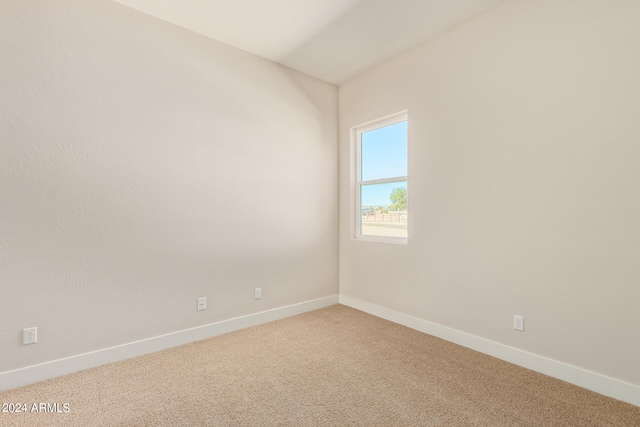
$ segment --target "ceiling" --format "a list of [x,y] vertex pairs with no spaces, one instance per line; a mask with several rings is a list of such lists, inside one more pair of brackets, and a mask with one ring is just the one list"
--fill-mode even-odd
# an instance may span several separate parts
[[505,0],[113,0],[142,12],[276,62],[334,84],[340,84],[362,73],[368,69],[484,12]]

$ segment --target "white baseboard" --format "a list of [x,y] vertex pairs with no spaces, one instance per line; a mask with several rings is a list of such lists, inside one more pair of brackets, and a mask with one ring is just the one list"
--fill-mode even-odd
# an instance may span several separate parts
[[640,407],[640,386],[625,382],[583,369],[473,335],[383,307],[341,294],[339,300],[341,304],[357,309],[376,316],[483,353],[514,364],[616,399]]
[[114,362],[162,350],[257,325],[288,317],[337,304],[339,300],[338,294],[331,296],[239,317],[168,334],[104,349],[14,370],[0,373],[0,391],[11,389]]

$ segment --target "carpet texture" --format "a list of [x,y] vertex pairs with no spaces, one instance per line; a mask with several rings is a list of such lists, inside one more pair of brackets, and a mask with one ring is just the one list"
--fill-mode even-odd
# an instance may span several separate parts
[[[331,307],[155,353],[111,364],[1,393],[0,402],[28,403],[58,403],[58,412],[0,413],[0,425],[7,426],[441,426],[640,426],[640,408],[586,390],[341,305]],[[63,403],[68,403],[68,413],[63,412]]]

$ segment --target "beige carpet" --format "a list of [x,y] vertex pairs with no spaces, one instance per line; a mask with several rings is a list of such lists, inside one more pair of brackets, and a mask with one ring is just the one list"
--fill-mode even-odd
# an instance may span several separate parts
[[343,306],[337,305],[328,308],[156,353],[112,364],[2,393],[0,402],[69,404],[69,413],[0,413],[0,426],[38,425],[92,426],[450,426],[640,426],[640,408],[617,401]]

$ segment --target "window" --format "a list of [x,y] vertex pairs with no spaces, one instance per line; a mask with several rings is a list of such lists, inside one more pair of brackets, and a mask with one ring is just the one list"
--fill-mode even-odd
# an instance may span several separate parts
[[396,242],[407,242],[408,213],[407,206],[408,199],[407,144],[408,127],[406,111],[353,129],[356,155],[356,184],[355,192],[356,216],[355,220],[356,238],[361,239]]

